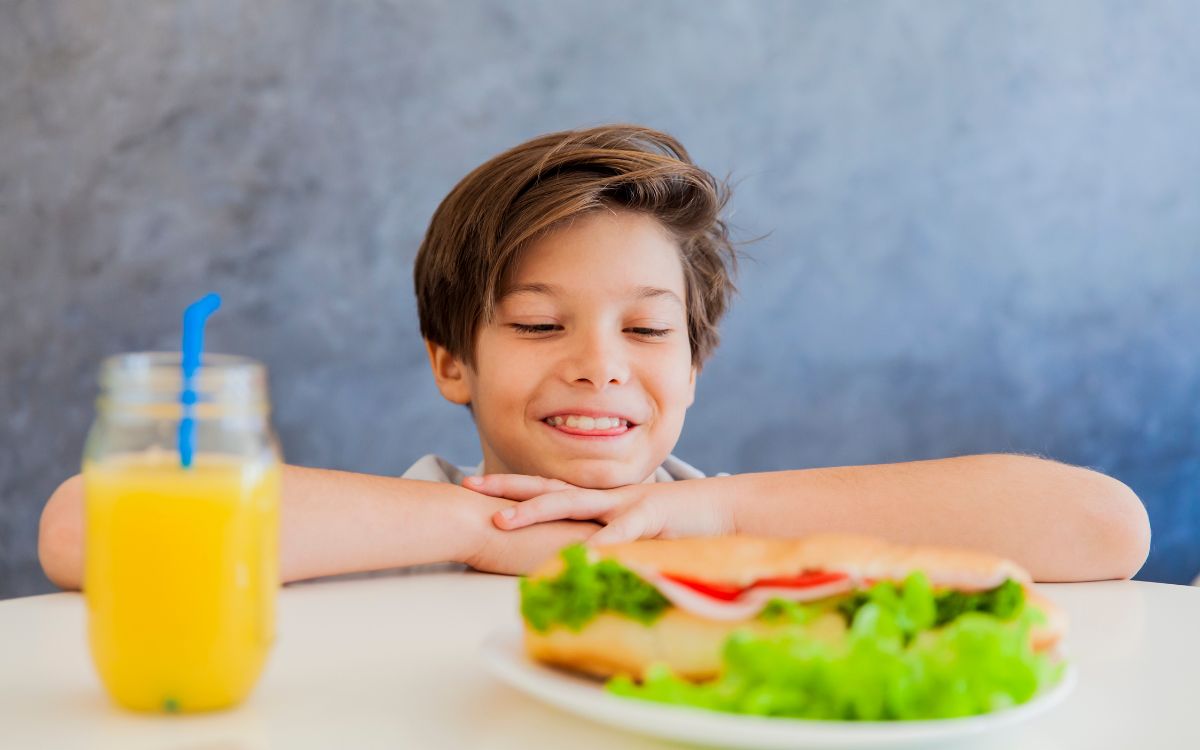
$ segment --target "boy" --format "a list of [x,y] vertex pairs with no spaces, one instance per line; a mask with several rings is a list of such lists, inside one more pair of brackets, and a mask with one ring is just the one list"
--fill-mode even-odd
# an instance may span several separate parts
[[[668,135],[643,128],[619,125],[544,135],[493,158],[463,179],[438,207],[418,255],[414,274],[421,327],[437,386],[445,398],[472,410],[483,452],[482,477],[471,477],[439,458],[426,455],[399,479],[290,467],[285,470],[281,536],[281,571],[286,580],[454,560],[488,572],[524,572],[570,541],[727,534],[796,535],[823,530],[863,532],[905,542],[975,547],[1011,557],[1042,581],[1124,578],[1136,573],[1149,549],[1149,525],[1142,504],[1124,484],[1096,472],[1026,456],[988,455],[887,465],[815,469],[708,478],[670,455],[694,397],[696,376],[717,342],[716,327],[730,299],[735,254],[720,215],[729,194]],[[43,513],[38,551],[46,573],[57,585],[76,589],[82,577],[82,494],[78,476],[56,489]]]

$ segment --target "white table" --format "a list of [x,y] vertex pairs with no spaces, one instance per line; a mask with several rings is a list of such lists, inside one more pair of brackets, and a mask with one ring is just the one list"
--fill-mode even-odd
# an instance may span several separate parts
[[[249,700],[235,711],[197,716],[143,716],[114,709],[100,689],[86,650],[84,601],[79,594],[58,594],[0,602],[0,748],[169,748],[177,750],[258,750],[262,748],[440,748],[537,749],[666,748],[679,746],[625,734],[552,710],[492,679],[480,666],[477,651],[482,638],[496,627],[516,623],[516,582],[511,578],[470,573],[445,573],[320,583],[284,588],[279,599],[280,638],[265,674]],[[1065,608],[1073,622],[1068,648],[1079,670],[1079,685],[1065,703],[1017,734],[975,743],[972,747],[1168,749],[1200,747],[1200,590],[1162,584],[1111,582],[1048,586],[1042,589]]]

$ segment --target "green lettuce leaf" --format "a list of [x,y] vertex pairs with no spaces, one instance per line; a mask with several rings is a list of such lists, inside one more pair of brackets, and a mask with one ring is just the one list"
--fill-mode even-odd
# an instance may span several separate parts
[[[616,695],[729,712],[782,717],[839,720],[895,720],[949,718],[984,713],[1023,703],[1061,678],[1062,665],[1032,650],[1027,631],[1042,618],[1038,611],[1023,606],[1023,590],[1006,585],[966,600],[933,594],[925,575],[913,574],[900,585],[879,583],[855,598],[848,635],[840,644],[807,638],[802,627],[789,627],[766,637],[740,630],[725,642],[722,676],[712,682],[697,684],[678,678],[663,666],[650,668],[642,685],[622,676],[608,682],[608,690]],[[817,611],[814,606],[783,602],[768,607],[783,623],[807,621]],[[939,627],[939,620],[953,611],[953,619]]]
[[782,599],[771,599],[759,615],[759,619],[772,623],[804,624],[831,607],[843,615],[849,626],[864,605],[874,602],[894,614],[899,628],[908,639],[926,629],[943,626],[966,612],[980,612],[1005,620],[1012,619],[1022,611],[1025,599],[1023,585],[1009,578],[998,587],[985,591],[969,593],[954,591],[934,592],[928,579],[922,572],[913,572],[902,582],[880,581],[865,589],[831,600],[803,604]]
[[585,548],[580,543],[564,548],[560,553],[565,566],[559,576],[549,579],[520,579],[521,614],[536,631],[545,632],[557,624],[577,631],[602,612],[614,612],[647,625],[652,624],[670,605],[669,601],[655,588],[628,569],[613,560],[588,561]]

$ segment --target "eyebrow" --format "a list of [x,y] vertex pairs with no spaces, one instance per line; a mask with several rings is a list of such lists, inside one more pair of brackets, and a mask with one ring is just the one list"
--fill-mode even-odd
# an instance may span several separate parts
[[[563,290],[557,286],[549,284],[535,282],[515,285],[507,288],[501,296],[501,300],[510,296],[520,294],[537,294],[557,297],[564,296]],[[672,300],[682,308],[686,308],[678,295],[668,289],[648,286],[638,286],[630,297],[640,300],[646,299],[665,298]]]

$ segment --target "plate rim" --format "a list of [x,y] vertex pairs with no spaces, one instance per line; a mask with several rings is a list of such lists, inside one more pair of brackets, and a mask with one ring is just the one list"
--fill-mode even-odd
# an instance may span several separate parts
[[1069,661],[1058,683],[1046,693],[1020,706],[986,714],[957,718],[893,721],[856,721],[766,717],[735,714],[624,698],[606,693],[601,683],[536,663],[524,654],[522,627],[510,624],[492,630],[480,645],[479,656],[490,673],[504,683],[544,703],[590,721],[664,739],[711,745],[763,748],[834,747],[885,747],[924,742],[942,742],[970,737],[1022,723],[1053,709],[1071,694],[1077,681],[1077,668]]

